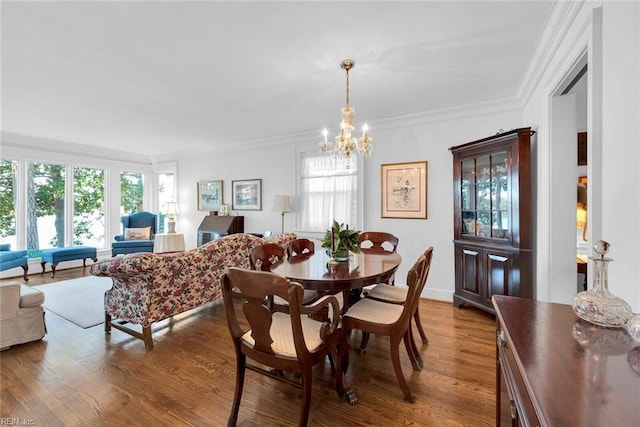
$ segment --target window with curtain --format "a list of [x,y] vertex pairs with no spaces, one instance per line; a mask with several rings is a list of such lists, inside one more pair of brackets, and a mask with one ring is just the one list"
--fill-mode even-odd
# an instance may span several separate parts
[[334,219],[341,223],[347,224],[352,228],[358,228],[358,160],[355,155],[348,159],[327,156],[318,152],[302,152],[300,162],[300,225],[301,231],[316,232],[323,232],[328,229]]

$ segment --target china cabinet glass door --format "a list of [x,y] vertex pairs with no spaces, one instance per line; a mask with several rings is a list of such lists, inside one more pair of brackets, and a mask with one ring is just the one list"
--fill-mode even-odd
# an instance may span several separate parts
[[461,165],[461,187],[460,191],[461,199],[462,235],[499,239],[508,239],[510,230],[509,217],[510,196],[507,163],[507,151],[501,151],[495,153],[462,160]]

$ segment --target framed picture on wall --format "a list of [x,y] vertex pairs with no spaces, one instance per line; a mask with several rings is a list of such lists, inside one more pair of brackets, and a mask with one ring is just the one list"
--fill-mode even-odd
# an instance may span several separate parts
[[251,180],[236,180],[232,181],[232,210],[261,210],[262,200],[261,179],[253,179]]
[[223,202],[223,180],[217,180],[215,181],[199,181],[197,184],[197,190],[198,210],[203,211],[218,211],[220,206]]
[[381,165],[381,199],[382,203],[381,216],[385,218],[427,219],[427,161],[395,163]]

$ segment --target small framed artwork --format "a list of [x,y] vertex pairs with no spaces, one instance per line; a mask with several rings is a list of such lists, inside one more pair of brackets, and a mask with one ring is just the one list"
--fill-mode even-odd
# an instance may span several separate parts
[[218,211],[220,206],[223,202],[223,180],[217,180],[215,181],[199,181],[197,184],[197,190],[198,210],[203,211]]
[[382,218],[427,219],[427,161],[395,163],[381,165],[381,197],[382,205],[381,214]]
[[236,180],[232,181],[232,210],[261,210],[262,200],[261,179],[253,179],[251,180]]

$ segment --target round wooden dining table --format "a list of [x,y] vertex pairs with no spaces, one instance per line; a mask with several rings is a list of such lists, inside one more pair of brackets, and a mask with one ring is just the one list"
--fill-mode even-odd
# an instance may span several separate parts
[[352,254],[349,261],[339,262],[335,265],[329,265],[329,256],[323,251],[317,251],[312,254],[306,254],[288,258],[283,263],[272,269],[273,272],[286,277],[292,281],[299,282],[305,289],[314,290],[324,293],[335,293],[339,291],[347,291],[362,288],[369,285],[388,282],[393,276],[401,262],[401,256],[396,253],[373,253],[362,251],[357,254]]

